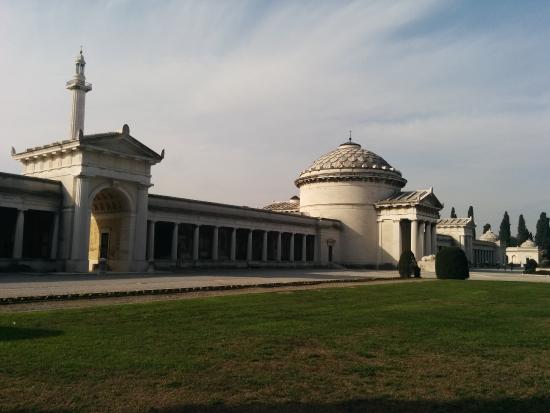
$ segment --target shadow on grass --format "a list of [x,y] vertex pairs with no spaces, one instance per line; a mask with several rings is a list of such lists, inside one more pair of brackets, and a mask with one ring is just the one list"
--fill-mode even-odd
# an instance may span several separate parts
[[33,328],[24,328],[12,326],[0,326],[0,342],[35,339],[59,336],[63,334],[63,331],[43,329]]
[[284,412],[301,413],[357,413],[361,412],[376,413],[408,413],[412,412],[433,413],[520,413],[550,412],[550,398],[528,398],[521,399],[480,400],[468,399],[447,402],[443,401],[425,401],[403,400],[375,399],[353,400],[336,403],[295,403],[267,404],[257,403],[238,405],[213,404],[207,405],[190,404],[163,409],[150,409],[149,413],[266,413],[280,413]]

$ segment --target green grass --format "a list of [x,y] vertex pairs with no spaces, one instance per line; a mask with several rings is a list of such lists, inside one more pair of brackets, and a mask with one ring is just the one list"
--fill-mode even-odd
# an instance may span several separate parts
[[246,295],[69,310],[0,314],[0,412],[8,412],[294,412],[464,412],[548,412],[550,408],[550,285],[529,283],[458,281],[436,281],[303,291]]

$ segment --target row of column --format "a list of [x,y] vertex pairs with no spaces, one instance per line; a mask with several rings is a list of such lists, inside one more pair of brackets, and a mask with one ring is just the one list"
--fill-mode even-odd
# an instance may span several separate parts
[[[403,251],[404,245],[408,245],[407,238],[410,238],[410,249],[414,254],[417,259],[427,255],[437,254],[437,234],[435,222],[418,220],[405,220],[395,219],[393,222],[393,234],[391,238],[393,243],[393,249],[388,249],[394,257],[394,259],[398,261]],[[378,263],[381,264],[383,260],[384,239],[383,230],[383,226],[384,220],[378,221],[379,239]],[[403,222],[410,223],[410,234],[404,234],[403,232],[409,225],[403,225]]]
[[411,220],[411,250],[419,260],[423,256],[435,254],[437,253],[437,246],[436,223],[428,221],[415,220]]
[[474,250],[475,252],[475,258],[476,264],[494,264],[494,251],[486,250]]
[[[269,230],[262,230],[248,229],[246,261],[252,261],[253,251],[253,231],[263,231],[262,248],[261,261],[268,262],[268,234]],[[148,246],[147,257],[149,261],[154,260],[155,244],[155,229],[156,221],[150,220],[148,223]],[[176,261],[178,258],[178,232],[179,223],[174,222],[173,225],[171,249],[171,260]],[[199,261],[199,249],[200,231],[201,225],[194,224],[192,260]],[[219,226],[207,225],[213,229],[212,246],[212,260],[217,261],[219,248],[218,242],[219,232]],[[237,239],[237,228],[231,228],[230,256],[230,261],[236,261]],[[282,255],[282,232],[277,232],[276,261],[281,261]],[[302,236],[302,250],[301,259],[302,263],[307,261],[307,234],[298,234]],[[290,233],[289,261],[294,263],[295,237],[296,233]],[[314,248],[314,256],[316,249]]]
[[[13,249],[12,256],[13,259],[21,259],[23,255],[24,232],[25,224],[25,216],[27,209],[17,209],[17,213],[15,229]],[[56,259],[57,255],[58,234],[59,228],[59,214],[55,213],[54,217],[53,230],[51,234],[51,238],[50,243],[51,243],[50,254],[50,259]]]

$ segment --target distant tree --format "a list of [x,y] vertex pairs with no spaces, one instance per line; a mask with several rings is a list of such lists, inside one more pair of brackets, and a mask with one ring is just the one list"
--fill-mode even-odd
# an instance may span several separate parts
[[483,227],[483,234],[484,234],[491,229],[491,225],[488,223],[486,223]]
[[510,220],[507,211],[505,211],[502,221],[501,221],[499,234],[500,242],[502,247],[509,247],[511,244]]
[[530,231],[529,234],[528,239],[531,241],[533,241],[533,235]]
[[535,242],[539,248],[544,250],[548,253],[550,245],[550,222],[545,212],[542,212],[537,222],[536,229]]
[[[469,206],[468,213],[468,217],[471,217],[473,222],[475,223],[474,210],[473,206]],[[476,239],[476,231],[474,226],[473,234],[473,238]]]
[[518,240],[517,237],[511,236],[510,239],[509,246],[511,247],[515,247],[519,246]]
[[453,218],[457,218],[456,211],[455,213],[455,209],[456,208],[452,207],[450,217]]
[[529,232],[526,226],[525,220],[522,214],[520,214],[518,223],[517,236],[517,244],[520,245],[524,242],[529,238]]

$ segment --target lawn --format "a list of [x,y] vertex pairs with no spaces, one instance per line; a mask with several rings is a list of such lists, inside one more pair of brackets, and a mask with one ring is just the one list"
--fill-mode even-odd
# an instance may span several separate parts
[[321,412],[550,412],[550,284],[468,281],[436,281],[218,297],[188,300],[25,313],[0,313],[0,412]]

